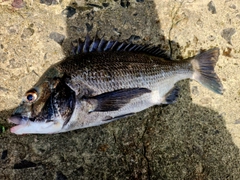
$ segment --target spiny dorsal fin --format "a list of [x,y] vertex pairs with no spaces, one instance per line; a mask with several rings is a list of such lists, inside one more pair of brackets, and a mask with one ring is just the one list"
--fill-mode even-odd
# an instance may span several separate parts
[[130,52],[140,52],[152,55],[154,56],[163,57],[167,59],[169,59],[169,58],[166,52],[158,47],[149,45],[141,45],[124,42],[114,41],[116,40],[110,40],[108,41],[103,38],[99,39],[101,38],[95,37],[92,41],[89,36],[88,34],[83,42],[79,38],[76,43],[72,43],[72,54],[74,55],[83,53],[94,52],[106,52],[113,51],[117,52],[121,51]]

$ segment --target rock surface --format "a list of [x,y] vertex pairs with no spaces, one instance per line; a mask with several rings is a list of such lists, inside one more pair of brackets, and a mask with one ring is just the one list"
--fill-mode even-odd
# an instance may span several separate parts
[[[235,0],[222,1],[210,0],[195,1],[191,0],[180,1],[168,0],[161,1],[117,0],[93,1],[95,0],[35,1],[26,0],[21,8],[12,7],[12,2],[1,0],[0,5],[0,102],[0,179],[117,179],[234,179],[240,179],[240,157],[239,153],[240,143],[240,82],[238,77],[240,66],[239,58],[240,54],[239,31],[240,24],[239,1]],[[179,59],[189,57],[198,53],[200,49],[208,49],[212,47],[219,47],[221,51],[216,70],[222,81],[225,89],[224,96],[214,94],[197,83],[188,80],[177,83],[181,90],[177,103],[164,107],[153,107],[134,116],[104,125],[60,134],[48,135],[31,135],[17,136],[8,132],[11,125],[7,122],[7,118],[19,103],[24,92],[30,88],[50,65],[59,61],[70,53],[70,42],[80,37],[83,39],[87,32],[93,37],[97,33],[101,36],[105,34],[106,39],[130,40],[135,43],[159,45],[170,53],[173,59]]]

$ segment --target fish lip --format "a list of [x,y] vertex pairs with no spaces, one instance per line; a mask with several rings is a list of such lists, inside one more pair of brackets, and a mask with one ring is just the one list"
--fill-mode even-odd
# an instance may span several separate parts
[[8,118],[8,121],[14,124],[17,124],[18,125],[26,123],[29,119],[29,118],[21,116],[22,115],[12,115],[12,116]]

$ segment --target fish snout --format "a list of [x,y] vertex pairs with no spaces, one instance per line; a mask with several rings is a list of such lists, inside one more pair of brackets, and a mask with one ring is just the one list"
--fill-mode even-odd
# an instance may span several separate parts
[[28,118],[22,116],[17,114],[15,114],[10,117],[8,119],[9,122],[19,125],[19,124],[23,124],[25,121],[26,123]]

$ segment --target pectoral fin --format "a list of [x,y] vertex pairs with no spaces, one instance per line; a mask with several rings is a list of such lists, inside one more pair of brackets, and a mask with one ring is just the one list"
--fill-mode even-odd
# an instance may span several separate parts
[[146,88],[132,88],[130,89],[123,89],[105,93],[89,98],[86,100],[89,101],[92,105],[92,103],[96,103],[96,105],[94,109],[90,112],[99,111],[115,111],[121,108],[131,101],[130,100],[138,97],[146,93],[150,93],[152,91]]

